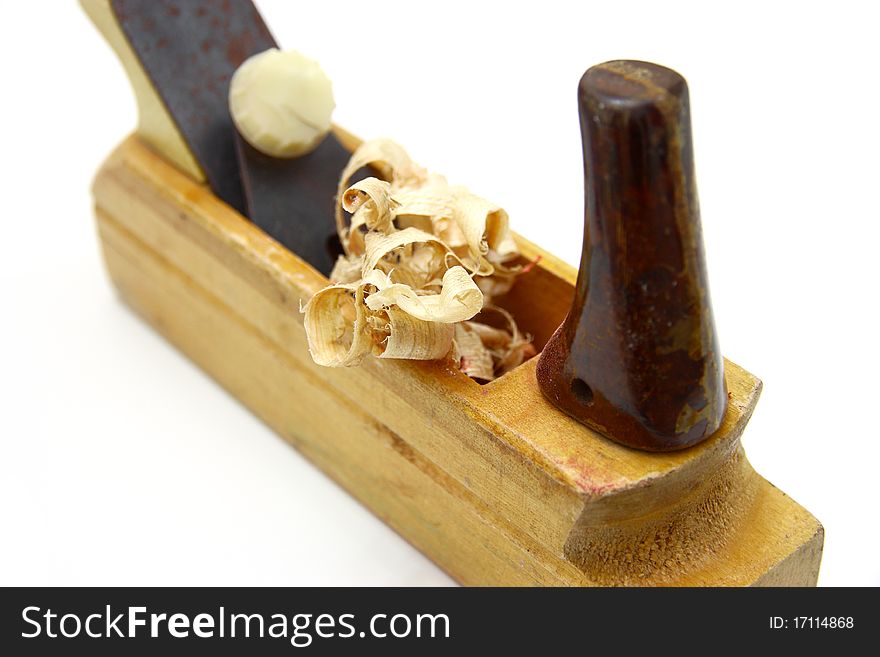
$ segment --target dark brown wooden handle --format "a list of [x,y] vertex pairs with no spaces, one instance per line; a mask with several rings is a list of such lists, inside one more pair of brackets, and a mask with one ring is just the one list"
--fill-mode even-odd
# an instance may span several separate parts
[[585,168],[585,209],[583,250],[575,297],[569,315],[545,347],[538,364],[538,381],[545,395],[562,410],[614,440],[633,447],[658,451],[684,448],[705,439],[720,426],[727,400],[721,357],[710,304],[695,183],[687,85],[683,77],[670,69],[645,62],[613,61],[590,68],[579,82],[579,105]]

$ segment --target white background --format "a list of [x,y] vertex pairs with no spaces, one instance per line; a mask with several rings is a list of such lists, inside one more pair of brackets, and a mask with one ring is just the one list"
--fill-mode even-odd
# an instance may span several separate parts
[[[878,352],[878,135],[880,40],[870,3],[549,2],[524,3],[260,2],[278,41],[318,59],[335,83],[337,122],[363,137],[392,136],[419,162],[506,206],[515,229],[576,266],[582,231],[582,176],[575,87],[585,67],[613,58],[647,59],[673,67],[689,78],[706,247],[717,323],[724,354],[764,379],[765,392],[743,440],[756,470],[814,513],[827,529],[820,585],[880,584],[877,473],[880,439],[876,421]],[[91,210],[89,183],[98,164],[135,125],[135,105],[119,63],[74,2],[3,2],[0,8],[2,222],[0,226],[0,363],[0,584],[340,584],[419,585],[452,583],[443,573],[297,454],[119,303],[102,270]]]

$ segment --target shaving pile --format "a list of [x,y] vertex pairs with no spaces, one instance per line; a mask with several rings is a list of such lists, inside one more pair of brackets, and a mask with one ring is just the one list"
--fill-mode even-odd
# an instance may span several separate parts
[[[512,264],[519,254],[509,230],[507,213],[497,206],[417,166],[400,146],[390,140],[373,140],[359,146],[342,174],[337,195],[336,226],[344,250],[329,277],[333,283],[313,296],[303,309],[310,352],[315,363],[330,367],[358,365],[366,356],[426,360],[450,357],[468,376],[489,382],[536,353],[528,337],[522,335],[509,313],[491,304],[493,298],[508,292],[521,268]],[[367,166],[383,178],[370,177],[348,186],[353,174]],[[350,222],[343,211],[351,213]]]

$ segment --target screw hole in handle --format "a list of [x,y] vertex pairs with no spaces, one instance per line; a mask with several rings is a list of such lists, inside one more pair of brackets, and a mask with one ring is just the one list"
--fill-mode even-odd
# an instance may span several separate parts
[[577,401],[583,405],[588,406],[592,404],[593,400],[593,392],[590,386],[586,382],[579,378],[575,378],[571,382],[570,388],[573,395]]

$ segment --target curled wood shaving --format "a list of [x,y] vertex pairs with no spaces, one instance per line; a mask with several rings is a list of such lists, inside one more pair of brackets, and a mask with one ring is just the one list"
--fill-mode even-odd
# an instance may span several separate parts
[[368,308],[374,311],[395,306],[412,316],[423,321],[451,324],[464,321],[476,315],[483,307],[483,295],[462,266],[455,266],[444,273],[439,294],[420,294],[408,285],[392,282],[389,276],[378,270],[371,271],[364,281],[374,285],[378,290],[364,300]]
[[[424,360],[450,357],[468,376],[489,382],[535,354],[529,338],[521,334],[509,313],[492,305],[493,298],[508,292],[521,268],[512,264],[519,254],[510,232],[508,215],[503,209],[461,187],[450,186],[443,176],[431,173],[412,162],[400,146],[386,139],[362,143],[344,170],[338,188],[336,214],[337,231],[344,250],[330,275],[333,284],[315,294],[303,309],[310,351],[315,362],[327,366],[354,366],[367,356]],[[379,175],[350,183],[353,176],[366,167]]]
[[480,314],[481,319],[488,319],[488,314],[497,314],[505,324],[505,328],[500,328],[478,321],[466,321],[456,325],[453,358],[458,359],[460,369],[473,378],[489,381],[511,370],[536,354],[535,348],[528,337],[521,334],[511,315],[503,309],[495,306],[486,306]]

